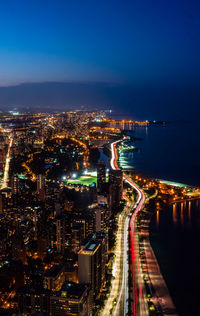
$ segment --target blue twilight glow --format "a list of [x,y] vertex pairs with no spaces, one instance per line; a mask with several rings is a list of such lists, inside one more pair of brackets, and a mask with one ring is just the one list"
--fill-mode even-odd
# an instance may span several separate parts
[[200,3],[194,0],[188,1],[181,0],[155,1],[144,0],[138,1],[120,1],[116,0],[106,1],[82,1],[50,0],[46,1],[34,0],[1,1],[0,16],[1,39],[0,54],[0,66],[1,70],[0,79],[1,84],[8,84],[14,82],[53,80],[104,80],[108,81],[135,80],[145,81],[161,78],[181,77],[191,75],[196,77],[199,72],[199,57],[200,53],[199,28]]
[[[191,112],[195,115],[200,98],[198,90],[200,79],[200,2],[195,0],[187,1],[183,0],[153,1],[146,0],[136,1],[103,0],[99,1],[85,0],[70,1],[62,0],[18,0],[1,1],[0,16],[1,41],[0,46],[0,86],[31,82],[77,82],[93,83],[86,87],[79,86],[74,88],[57,85],[53,88],[48,86],[36,87],[22,87],[17,96],[13,92],[1,90],[1,105],[46,105],[55,106],[78,105],[112,105],[120,108],[125,107],[131,114],[133,106],[137,117],[141,118],[141,113],[151,119],[160,107],[163,106],[163,115],[157,115],[156,118],[165,117],[168,112],[175,113],[187,115],[189,104]],[[97,85],[98,82],[105,85]]]

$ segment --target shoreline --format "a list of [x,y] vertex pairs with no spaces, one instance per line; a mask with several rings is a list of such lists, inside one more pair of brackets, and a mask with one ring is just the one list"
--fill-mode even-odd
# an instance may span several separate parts
[[[133,284],[135,281],[135,286],[139,286],[137,285],[140,284],[140,291],[144,292],[147,301],[152,303],[159,314],[165,316],[178,316],[175,306],[171,297],[166,283],[163,276],[155,254],[150,242],[150,221],[153,214],[151,212],[149,217],[145,222],[143,214],[142,216],[142,223],[143,223],[141,231],[137,229],[137,223],[135,227],[135,232],[130,230],[130,235],[136,236],[137,241],[132,240],[132,244],[131,248],[133,252],[132,265],[134,271],[133,264],[134,260],[135,252],[138,252],[137,271],[138,278],[134,281],[135,277],[132,270]],[[141,204],[141,210],[133,212],[129,224],[131,228],[131,222],[137,222],[138,216],[142,211],[145,206],[148,199],[146,199],[143,190],[141,192],[144,196],[144,204]],[[150,281],[149,287],[154,289],[153,290],[154,295],[148,301],[148,296],[145,290],[145,283],[144,273]],[[144,250],[145,256],[145,266],[141,263],[142,259],[140,253],[141,245],[140,240],[141,236],[143,240],[142,245]],[[117,159],[112,156],[110,162],[111,168],[115,169],[115,164],[117,164]],[[146,313],[146,306],[144,302],[140,307],[141,311]],[[117,144],[121,142],[120,139],[114,143]],[[113,150],[116,156],[116,150],[117,149]],[[140,192],[140,191],[139,187],[136,191]],[[143,274],[143,280],[141,277],[142,272]],[[141,280],[139,282],[139,274],[140,276]],[[130,309],[134,308],[134,304]],[[135,295],[133,298],[135,302]],[[136,248],[134,249],[134,243]],[[126,176],[123,177],[126,179]],[[130,268],[131,266],[129,261]],[[143,286],[141,287],[142,282]],[[145,302],[144,297],[143,300]],[[134,289],[134,283],[133,286]]]
[[[151,229],[150,225],[151,219],[154,213],[151,212],[149,218],[146,219],[144,215],[142,216],[141,220],[143,224],[142,229],[139,235],[144,238],[142,243],[139,242],[139,246],[143,248],[144,253],[143,254],[143,258],[139,255],[141,262],[144,257],[145,259],[145,264],[139,264],[142,268],[143,276],[145,281],[148,280],[149,283],[145,282],[149,288],[152,294],[151,298],[147,295],[146,299],[153,304],[156,310],[159,315],[177,316],[179,315],[174,304],[172,296],[171,296],[166,282],[161,270],[161,266],[160,266],[152,245],[151,244],[150,239]],[[178,186],[185,187],[186,185],[178,183],[177,182]],[[173,182],[158,179],[159,181],[168,182]],[[119,139],[116,143],[120,142]],[[112,167],[113,160],[111,164]]]
[[[142,231],[138,231],[136,223],[135,230],[136,236],[132,227],[132,235],[130,230],[130,236],[135,235],[138,240],[134,242],[139,246],[137,251],[137,245],[134,251],[134,243],[133,239],[131,248],[134,254],[138,251],[139,255],[139,259],[137,262],[137,275],[140,276],[141,280],[137,279],[135,286],[139,286],[137,285],[140,284],[140,292],[142,291],[146,292],[145,288],[141,287],[142,282],[145,287],[145,277],[143,281],[140,274],[144,273],[147,274],[148,278],[153,289],[154,295],[148,300],[148,294],[145,295],[147,300],[153,304],[155,308],[160,315],[173,316],[178,316],[176,309],[170,294],[166,283],[163,276],[155,254],[150,242],[150,221],[152,216],[152,212],[151,215],[145,222],[143,216],[142,219],[143,226],[142,227]],[[133,212],[129,224],[131,228],[131,222],[137,222],[138,216],[140,214],[148,199],[146,199],[143,191],[139,189],[135,191],[137,191],[144,195],[144,204],[141,204],[141,210]],[[142,235],[143,241],[142,243],[145,255],[146,266],[142,265],[141,260],[140,249],[141,245],[139,240]],[[114,161],[113,155],[110,163],[112,168],[115,168],[116,156]],[[145,303],[140,306],[142,312],[146,311],[146,307]],[[134,261],[134,256],[132,253],[132,266]],[[133,283],[135,277],[132,273]],[[119,139],[116,143],[120,143]],[[132,305],[131,309],[135,307]],[[146,273],[144,268],[146,267]],[[135,295],[133,299],[135,300]],[[126,179],[126,176],[123,177]],[[130,261],[129,264],[130,267]]]

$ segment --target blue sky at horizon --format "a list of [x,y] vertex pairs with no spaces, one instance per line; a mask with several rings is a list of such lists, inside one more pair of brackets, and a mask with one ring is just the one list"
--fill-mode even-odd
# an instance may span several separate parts
[[[126,109],[129,113],[135,112],[137,117],[159,118],[164,119],[168,117],[197,117],[199,113],[200,91],[200,2],[195,0],[136,0],[92,0],[18,0],[0,1],[0,107],[9,105],[18,106],[27,104],[34,106],[39,104],[52,106],[77,105],[93,106],[110,105],[119,109]],[[48,82],[73,82],[73,89],[66,85],[57,85],[51,86],[51,92],[48,84],[23,86],[13,90],[4,87],[26,83],[45,83]],[[86,83],[85,88],[79,86],[79,82]],[[105,86],[98,84],[105,82]]]
[[0,85],[24,82],[59,81],[74,81],[137,82],[142,82],[166,80],[167,81],[185,79],[199,80],[200,32],[200,5],[197,1],[171,0],[165,1],[151,0],[131,1],[93,1],[39,0],[19,1],[9,0],[0,2]]

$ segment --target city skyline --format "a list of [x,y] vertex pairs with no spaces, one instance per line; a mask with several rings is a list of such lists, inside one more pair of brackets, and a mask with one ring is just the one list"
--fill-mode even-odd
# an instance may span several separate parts
[[75,0],[0,0],[0,316],[162,316],[166,315],[183,316],[198,315],[199,311],[200,253],[200,188],[199,184],[200,166],[199,125],[200,105],[200,3],[196,0],[140,0]]
[[[170,163],[166,139],[163,133],[167,133],[167,138],[171,137],[171,153],[173,157],[173,141],[177,150],[177,143],[174,137],[177,128],[184,142],[179,142],[184,153],[186,139],[180,129],[179,124],[169,124],[164,121],[153,121],[123,120],[110,117],[112,113],[102,110],[91,111],[83,110],[31,112],[4,111],[0,113],[0,276],[0,312],[2,316],[15,314],[32,316],[38,313],[44,316],[61,316],[70,315],[83,316],[132,315],[161,316],[165,310],[170,310],[173,315],[189,315],[184,310],[197,310],[198,304],[192,303],[194,295],[198,295],[194,288],[190,296],[181,292],[179,279],[176,275],[176,268],[171,270],[168,278],[168,265],[180,265],[179,255],[175,263],[168,249],[164,260],[166,268],[162,271],[163,263],[150,239],[155,236],[151,221],[155,219],[156,230],[161,229],[163,215],[171,217],[172,233],[176,227],[178,232],[181,226],[191,230],[196,229],[194,225],[195,210],[199,208],[200,188],[192,184],[193,169],[189,170],[190,175],[188,184],[176,182],[176,168],[180,171],[178,180],[182,180],[182,172],[188,165],[187,155],[178,158],[178,167],[175,159]],[[154,152],[154,164],[145,168],[144,153],[148,161],[151,156],[150,151]],[[174,250],[181,255],[182,239],[179,246]],[[165,246],[162,242],[158,249],[161,253]],[[176,282],[175,287],[170,281],[169,277],[174,278]],[[168,181],[161,180],[166,171]],[[182,302],[182,295],[187,295],[187,301]],[[161,160],[163,149],[167,158]],[[192,279],[186,283],[191,288]],[[158,151],[159,138],[162,145]],[[169,230],[164,237],[169,239]],[[179,296],[172,294],[177,289]],[[160,164],[160,168],[156,170],[155,166]],[[173,176],[170,181],[170,171]]]

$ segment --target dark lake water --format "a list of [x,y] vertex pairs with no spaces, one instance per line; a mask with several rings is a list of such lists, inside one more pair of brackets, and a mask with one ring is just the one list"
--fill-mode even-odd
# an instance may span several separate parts
[[200,315],[199,310],[200,284],[200,212],[200,200],[198,201],[192,201],[185,203],[179,203],[153,216],[151,223],[151,242],[163,274],[176,307],[180,316]]
[[136,127],[134,131],[134,135],[143,139],[135,142],[134,145],[139,148],[139,151],[135,153],[127,153],[125,159],[128,166],[134,167],[137,171],[153,177],[180,182],[193,185],[200,185],[200,126],[195,122],[178,122],[176,123],[168,123],[164,126],[156,125],[147,127]]

